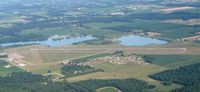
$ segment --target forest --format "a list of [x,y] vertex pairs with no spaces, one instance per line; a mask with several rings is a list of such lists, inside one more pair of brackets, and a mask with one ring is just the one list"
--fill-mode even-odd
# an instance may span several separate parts
[[123,92],[146,92],[146,90],[153,88],[155,87],[152,85],[150,85],[143,81],[132,78],[128,79],[122,79],[100,80],[89,80],[72,83],[66,81],[60,82],[54,82],[52,81],[53,77],[51,76],[44,77],[44,76],[36,74],[33,74],[29,72],[21,72],[17,73],[11,73],[11,74],[4,77],[0,77],[0,92],[94,92],[98,89],[104,87],[110,86],[115,87],[122,91]]
[[[148,77],[155,79],[155,80],[171,82],[182,85],[184,85],[184,87],[179,89],[174,90],[173,92],[198,92],[196,91],[200,89],[200,63],[196,64],[194,64],[181,67],[177,69],[168,70],[158,73],[151,75]],[[191,91],[188,91],[189,90]]]
[[71,75],[75,74],[82,73],[90,71],[93,71],[95,69],[90,66],[86,65],[85,66],[83,65],[79,65],[73,64],[71,65],[64,65],[61,69],[62,74],[65,75]]

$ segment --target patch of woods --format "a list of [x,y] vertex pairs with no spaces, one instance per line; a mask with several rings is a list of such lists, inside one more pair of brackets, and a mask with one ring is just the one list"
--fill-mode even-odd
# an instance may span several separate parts
[[142,57],[144,61],[144,62],[149,63],[153,63],[154,59],[154,58],[144,55],[143,57],[142,55]]
[[72,60],[70,63],[71,64],[79,64],[88,62],[92,59],[96,58],[103,57],[111,55],[110,53],[103,53],[99,54],[86,57],[84,57]]
[[29,72],[20,72],[16,73],[12,73],[4,77],[0,77],[0,92],[94,92],[98,89],[104,87],[110,86],[115,87],[123,92],[145,92],[149,89],[153,88],[155,86],[151,85],[150,85],[143,81],[131,78],[129,79],[124,79],[118,80],[120,79],[102,80],[90,80],[71,83],[65,81],[59,82],[53,82],[51,76],[44,76],[36,74],[33,74]]
[[83,65],[77,65],[73,64],[75,65],[65,65],[62,69],[62,74],[66,74],[65,75],[69,74],[73,74],[80,73],[88,71],[95,69],[90,66],[86,65],[85,66]]
[[198,92],[200,89],[200,63],[196,64],[188,65],[187,66],[181,67],[176,69],[168,70],[155,74],[148,76],[150,77],[157,80],[162,81],[163,84],[166,85],[170,85],[172,83],[181,84],[179,85],[184,85],[184,87],[179,89],[174,90],[171,92]]
[[66,65],[65,65],[61,68],[61,72],[64,76],[65,74],[65,77],[69,77],[76,76],[84,74],[96,72],[101,71],[102,72],[104,71],[100,69],[96,69],[88,65],[84,65],[70,64],[72,65],[68,64]]
[[89,40],[75,43],[73,44],[75,45],[83,43],[91,45],[99,45],[110,44],[115,43],[111,40],[106,39],[106,37],[99,37],[95,35],[94,36],[99,38],[97,39]]
[[63,64],[63,67],[61,69],[61,73],[67,77],[77,76],[79,75],[91,73],[95,72],[99,72],[99,71],[103,72],[105,71],[101,69],[97,69],[88,64],[88,63],[92,61],[89,61],[94,58],[108,56],[106,55],[111,55],[108,53],[103,53],[101,54],[91,56],[87,57],[86,57],[75,59],[71,61],[67,64]]

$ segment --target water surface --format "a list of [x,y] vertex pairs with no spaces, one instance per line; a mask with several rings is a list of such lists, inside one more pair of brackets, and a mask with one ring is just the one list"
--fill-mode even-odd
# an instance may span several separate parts
[[125,36],[118,39],[120,42],[119,44],[125,46],[142,46],[156,44],[160,44],[158,45],[169,43],[166,41],[157,39],[148,37],[144,37],[140,36],[131,35],[129,36]]
[[2,47],[5,47],[19,45],[25,45],[34,44],[38,44],[47,46],[52,47],[59,46],[68,45],[72,45],[74,43],[85,41],[95,39],[94,37],[90,36],[86,36],[74,37],[60,36],[60,37],[56,35],[57,36],[53,36],[49,38],[47,39],[49,40],[41,41],[35,41],[21,42],[8,43],[0,44]]

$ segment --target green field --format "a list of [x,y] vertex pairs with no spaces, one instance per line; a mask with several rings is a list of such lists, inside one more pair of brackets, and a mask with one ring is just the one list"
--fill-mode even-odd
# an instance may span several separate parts
[[147,76],[154,73],[167,69],[162,67],[161,67],[157,65],[146,65],[130,64],[126,64],[122,65],[114,64],[106,62],[102,62],[92,64],[95,68],[99,69],[103,69],[104,71],[105,72],[100,72],[88,74],[74,77],[68,78],[67,80],[71,81],[75,81],[91,79],[121,79],[133,77],[136,78],[148,81],[150,81]]
[[190,64],[198,63],[200,62],[200,58],[199,55],[145,55],[152,58],[153,58],[153,64],[156,64],[164,67],[173,68],[180,66],[182,66]]
[[11,65],[11,67],[9,68],[5,68],[6,65],[8,65],[8,63],[4,61],[0,60],[0,76],[7,76],[5,75],[9,74],[13,72],[21,72],[25,70],[23,70],[18,68],[18,67]]
[[131,64],[119,65],[105,62],[103,63],[97,63],[92,65],[96,66],[94,67],[99,69],[99,68],[104,70],[104,72],[97,72],[89,74],[82,75],[69,78],[66,79],[69,81],[76,82],[76,81],[92,79],[118,79],[131,78],[135,78],[146,81],[147,83],[152,84],[156,86],[156,88],[152,90],[149,91],[151,92],[168,92],[174,89],[181,87],[182,86],[174,84],[170,86],[165,86],[163,85],[158,81],[153,80],[149,78],[148,79],[148,75],[160,72],[161,71],[168,69],[163,67],[162,67],[158,65],[152,65],[154,64],[145,65]]
[[56,62],[66,60],[75,59],[83,56],[87,56],[91,55],[98,54],[98,52],[94,52],[96,51],[92,52],[86,52],[88,51],[84,52],[85,51],[81,52],[75,52],[65,51],[67,52],[63,51],[40,51],[39,54],[43,62],[46,63]]

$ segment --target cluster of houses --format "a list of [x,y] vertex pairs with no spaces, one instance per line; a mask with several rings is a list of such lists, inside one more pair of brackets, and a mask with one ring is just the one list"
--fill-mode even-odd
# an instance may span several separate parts
[[130,64],[131,63],[136,64],[140,64],[145,65],[149,63],[144,62],[144,60],[142,58],[135,55],[130,55],[124,56],[112,55],[114,56],[109,56],[97,58],[92,60],[92,61],[101,62],[108,62],[116,64]]

